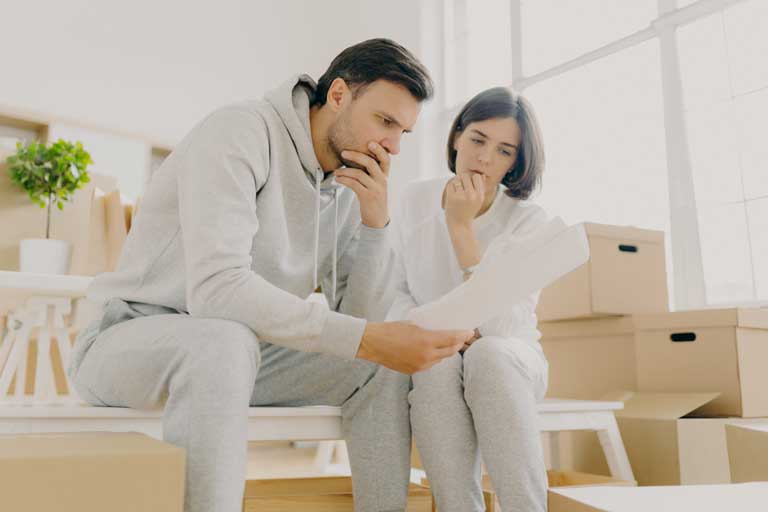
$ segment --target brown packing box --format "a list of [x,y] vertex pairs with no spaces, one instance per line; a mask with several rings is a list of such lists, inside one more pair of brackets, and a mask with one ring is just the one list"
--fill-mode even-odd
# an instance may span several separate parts
[[765,422],[761,419],[686,417],[691,413],[715,398],[717,393],[656,393],[629,392],[622,394],[609,394],[604,399],[624,401],[625,408],[615,413],[620,431],[638,485],[718,484],[731,482],[725,432],[725,424],[745,424]]
[[724,511],[755,512],[765,510],[765,506],[768,501],[768,483],[750,483],[742,484],[645,487],[613,487],[603,486],[549,489],[548,496],[548,512],[638,512],[654,511],[658,512],[703,511],[719,512]]
[[[314,477],[310,478],[251,480],[246,481],[243,505],[243,512],[280,512],[303,511],[322,512],[353,512],[352,477]],[[419,485],[410,483],[406,512],[432,512],[432,498],[429,489]]]
[[768,358],[768,309],[712,309],[639,316],[635,316],[638,390],[653,392],[719,392],[720,396],[695,412],[698,416],[710,416],[768,417],[768,374],[765,369]]
[[[590,400],[599,400],[608,392],[636,389],[636,368],[634,338],[634,326],[631,317],[607,317],[572,321],[540,322],[538,327],[542,334],[541,343],[549,364],[549,374],[548,397]],[[596,433],[592,431],[561,432],[558,436],[560,445],[560,467],[596,474],[610,474],[604,454]]]
[[543,290],[538,303],[537,314],[540,321],[560,320],[612,315],[622,315],[668,311],[668,300],[664,238],[664,232],[629,227],[584,223],[590,249],[590,258],[588,262],[563,277]]
[[731,476],[732,483],[755,481],[768,481],[768,420],[760,423],[743,425],[726,425],[726,434]]
[[42,512],[181,512],[183,508],[185,455],[183,449],[137,433],[90,432],[86,433],[61,433],[0,435],[0,508],[7,511]]

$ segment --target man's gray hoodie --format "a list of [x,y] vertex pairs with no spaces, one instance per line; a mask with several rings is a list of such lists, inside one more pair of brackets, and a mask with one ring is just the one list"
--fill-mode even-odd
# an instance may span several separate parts
[[[261,100],[247,101],[222,108],[209,115],[189,133],[151,178],[115,271],[97,276],[89,289],[87,297],[108,309],[115,302],[146,314],[170,312],[237,321],[250,327],[260,340],[299,350],[332,354],[342,358],[355,358],[367,320],[383,320],[391,299],[389,280],[393,260],[387,227],[378,230],[361,224],[358,200],[352,191],[335,183],[331,174],[326,179],[314,152],[309,129],[309,103],[316,84],[305,75],[295,77]],[[318,279],[331,306],[303,300],[317,287]],[[76,346],[72,365],[77,368],[88,346]]]

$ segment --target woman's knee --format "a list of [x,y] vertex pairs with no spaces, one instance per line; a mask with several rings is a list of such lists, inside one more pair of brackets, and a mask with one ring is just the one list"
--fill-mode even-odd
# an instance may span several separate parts
[[487,336],[477,340],[465,351],[464,360],[465,386],[480,385],[498,386],[499,382],[513,380],[522,385],[530,385],[537,396],[541,394],[542,381],[546,381],[546,370],[547,364],[543,354],[536,353],[536,349],[530,346],[529,342],[513,337],[507,338],[495,336]]

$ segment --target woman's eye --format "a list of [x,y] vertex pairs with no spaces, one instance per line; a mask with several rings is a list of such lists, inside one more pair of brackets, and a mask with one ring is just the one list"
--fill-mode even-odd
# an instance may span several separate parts
[[502,155],[509,157],[513,155],[512,154],[511,152],[507,150],[502,149],[499,151],[503,154]]
[[475,144],[478,145],[482,144],[482,141],[483,140],[474,138],[470,140]]

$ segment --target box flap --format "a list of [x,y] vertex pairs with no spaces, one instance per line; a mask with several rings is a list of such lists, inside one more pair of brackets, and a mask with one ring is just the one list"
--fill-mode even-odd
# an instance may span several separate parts
[[618,241],[624,240],[649,242],[654,243],[662,243],[664,240],[664,231],[644,229],[632,226],[623,226],[592,223],[587,222],[583,224],[589,237],[598,237],[615,239]]
[[692,329],[708,327],[740,327],[745,328],[768,329],[768,309],[748,308],[730,308],[726,309],[706,309],[648,314],[634,315],[634,324],[638,330],[671,329]]
[[657,393],[624,391],[605,394],[601,399],[607,400],[615,400],[624,402],[624,409],[615,412],[616,417],[631,418],[679,419],[718,397],[721,393]]

